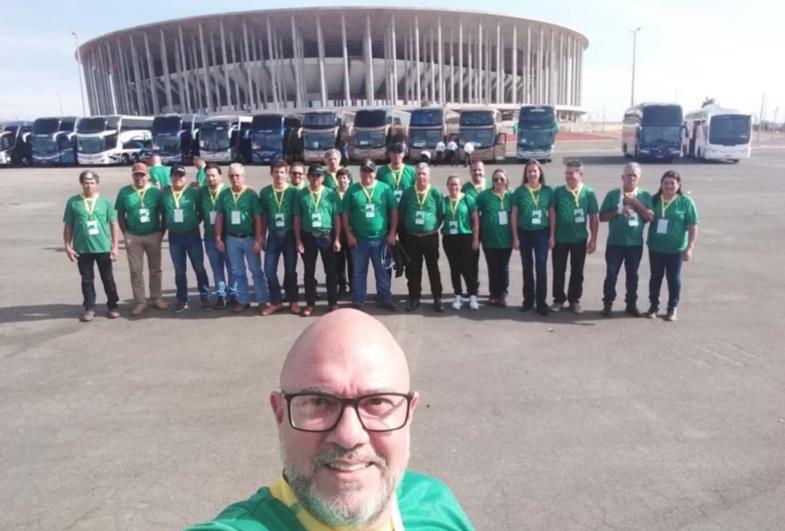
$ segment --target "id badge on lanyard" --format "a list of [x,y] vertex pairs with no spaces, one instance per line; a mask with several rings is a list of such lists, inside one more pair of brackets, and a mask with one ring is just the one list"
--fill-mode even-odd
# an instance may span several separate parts
[[241,224],[241,212],[238,210],[232,210],[231,213],[231,218],[230,220],[232,225],[237,225]]
[[629,227],[638,227],[639,225],[639,220],[638,215],[634,213],[629,216],[627,221]]
[[275,221],[275,227],[278,228],[283,228],[285,225],[284,214],[282,213],[275,213],[274,217]]
[[448,233],[452,235],[457,234],[458,234],[458,221],[449,221],[448,226]]
[[401,190],[395,190],[394,193],[395,198],[397,202],[401,199],[403,191]]
[[86,222],[86,226],[88,235],[93,236],[98,235],[99,233],[98,224],[97,220],[87,220]]
[[425,221],[425,211],[421,210],[417,210],[415,216],[415,224],[418,225],[424,225]]
[[656,232],[658,233],[656,234],[667,234],[668,232],[668,219],[664,218],[658,220]]
[[216,219],[217,214],[216,211],[210,211],[209,214],[209,222],[211,225],[215,225]]
[[173,214],[174,222],[177,223],[183,223],[184,219],[184,213],[183,209],[179,208],[175,208]]
[[367,218],[371,218],[375,217],[375,205],[372,203],[367,203],[365,206],[365,217]]
[[139,221],[142,223],[149,223],[150,221],[150,210],[147,208],[140,208],[139,211]]
[[312,222],[311,223],[313,228],[321,228],[322,226],[322,221],[321,214],[317,212],[313,212],[311,218]]
[[574,211],[574,219],[575,223],[585,223],[585,214],[583,208],[575,208]]
[[538,209],[532,211],[532,217],[531,221],[532,225],[541,225],[542,223],[542,211]]
[[508,212],[505,210],[503,210],[498,212],[498,219],[499,225],[508,225]]

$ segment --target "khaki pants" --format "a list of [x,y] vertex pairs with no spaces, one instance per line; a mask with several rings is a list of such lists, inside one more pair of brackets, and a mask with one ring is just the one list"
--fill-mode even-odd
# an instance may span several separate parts
[[146,253],[148,262],[150,299],[154,301],[162,299],[162,284],[161,251],[162,234],[157,232],[152,234],[142,236],[126,233],[126,248],[132,288],[133,297],[136,304],[142,304],[146,303],[144,281],[144,257]]

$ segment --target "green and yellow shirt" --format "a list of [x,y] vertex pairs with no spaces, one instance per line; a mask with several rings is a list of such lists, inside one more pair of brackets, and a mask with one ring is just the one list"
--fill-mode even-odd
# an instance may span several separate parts
[[341,214],[341,202],[336,191],[325,186],[322,186],[320,192],[312,192],[310,188],[298,191],[293,208],[293,212],[295,216],[300,216],[300,222],[301,230],[305,232],[327,232],[332,230],[333,226],[333,217]]
[[483,179],[483,183],[480,185],[475,185],[471,179],[463,185],[460,191],[476,200],[477,196],[482,192],[491,188],[491,184],[490,179]]
[[658,196],[653,199],[654,218],[649,227],[647,243],[651,251],[663,253],[672,253],[683,252],[688,247],[688,228],[692,225],[698,225],[698,217],[694,200],[688,195],[678,194],[669,202],[663,201],[662,197]]
[[[609,221],[609,231],[606,245],[629,246],[643,246],[643,233],[645,222],[635,210],[631,208],[632,214],[628,217],[621,214],[616,216]],[[619,212],[623,206],[623,192],[620,187],[607,193],[600,208],[600,213],[613,212]],[[652,199],[650,193],[637,189],[630,194],[638,199],[647,209],[652,209]]]
[[389,164],[383,166],[378,170],[376,180],[383,182],[392,188],[397,203],[400,203],[403,192],[414,185],[416,175],[415,168],[409,165],[403,164],[399,170],[393,170]]
[[537,190],[533,190],[524,185],[516,189],[512,198],[513,205],[517,207],[518,211],[517,227],[523,230],[531,231],[536,230],[541,230],[549,227],[549,219],[548,215],[550,207],[553,206],[554,195],[553,189],[548,186],[542,185]]
[[161,190],[149,184],[139,191],[132,185],[128,185],[120,189],[115,204],[115,208],[119,216],[124,214],[127,227],[127,232],[133,235],[140,236],[152,234],[161,230]]
[[268,232],[272,233],[277,232],[288,232],[293,230],[293,209],[294,201],[298,191],[295,187],[288,184],[281,190],[277,190],[271,185],[264,187],[259,194],[262,211],[266,218]]
[[171,176],[171,167],[167,166],[151,166],[149,169],[150,181],[161,189],[163,189],[172,185]]
[[[204,240],[215,239],[215,223],[217,215],[221,209],[221,196],[231,192],[231,188],[221,182],[215,191],[211,190],[207,184],[199,189],[199,208],[200,216],[204,222]],[[224,220],[224,230],[227,226],[228,220]]]
[[189,233],[194,231],[198,231],[200,222],[199,213],[199,190],[187,186],[179,192],[175,192],[171,187],[167,187],[162,193],[162,206],[166,222],[166,226],[170,233],[179,234]]
[[426,233],[438,230],[443,216],[444,201],[442,192],[435,187],[429,185],[424,192],[419,192],[414,185],[404,191],[398,203],[398,209],[406,230],[410,233]]
[[441,232],[445,235],[472,234],[472,227],[471,214],[477,211],[477,207],[476,202],[472,196],[460,192],[457,200],[453,201],[449,195],[445,195],[443,200],[444,222]]
[[107,253],[111,251],[112,244],[111,231],[111,223],[117,221],[117,214],[110,201],[99,193],[88,199],[80,194],[68,198],[63,217],[63,222],[73,228],[73,248],[78,253]]
[[242,235],[253,236],[255,232],[255,216],[263,214],[259,196],[251,189],[245,186],[241,192],[235,192],[230,188],[225,192],[220,195],[220,211],[224,216],[223,224],[226,234],[237,236]]
[[495,193],[491,188],[480,193],[476,198],[477,209],[480,216],[480,239],[484,247],[501,249],[512,248],[511,222],[510,217],[512,205],[512,194],[507,191],[500,195]]
[[384,183],[377,181],[369,188],[365,188],[360,182],[352,184],[347,190],[343,198],[342,207],[342,212],[346,214],[353,233],[357,239],[378,239],[386,236],[390,228],[390,211],[397,207],[392,189]]
[[570,244],[583,242],[588,239],[588,230],[587,225],[589,216],[599,212],[598,204],[595,192],[589,186],[581,185],[577,191],[570,190],[563,184],[555,189],[553,203],[556,215],[555,241],[559,243],[566,243]]

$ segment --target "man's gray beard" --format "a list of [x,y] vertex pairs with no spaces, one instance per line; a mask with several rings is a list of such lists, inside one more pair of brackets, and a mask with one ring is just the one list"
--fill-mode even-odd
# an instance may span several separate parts
[[[313,477],[319,465],[340,458],[357,458],[357,454],[334,446],[313,459],[306,474],[299,474],[292,465],[282,440],[280,445],[286,480],[300,503],[308,512],[322,523],[332,527],[366,527],[374,523],[388,506],[400,479],[405,466],[399,471],[389,469],[385,460],[377,455],[362,455],[362,460],[369,460],[379,467],[382,477],[382,489],[374,493],[368,493],[365,497],[364,504],[358,509],[352,509],[334,499],[325,499],[315,492],[313,485]],[[342,493],[336,492],[336,496]]]

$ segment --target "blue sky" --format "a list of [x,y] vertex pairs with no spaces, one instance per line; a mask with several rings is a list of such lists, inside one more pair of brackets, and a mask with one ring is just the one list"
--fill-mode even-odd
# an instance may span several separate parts
[[[724,105],[759,114],[763,93],[767,95],[766,119],[785,120],[785,69],[781,64],[785,51],[785,40],[780,36],[785,4],[772,0],[727,1],[625,0],[522,2],[487,0],[481,4],[464,0],[443,3],[402,0],[398,5],[474,11],[480,4],[482,11],[542,20],[575,29],[588,37],[591,43],[584,57],[583,105],[593,120],[618,121],[630,98],[632,43],[631,30],[639,26],[635,100],[679,101],[688,111],[699,106],[704,97],[711,96]],[[65,114],[81,114],[72,30],[77,32],[81,42],[112,31],[146,23],[195,15],[266,8],[330,5],[386,6],[391,4],[368,1],[298,2],[225,0],[221,2],[170,0],[165,2],[141,0],[122,3],[89,0],[76,3],[32,0],[28,2],[6,2],[0,27],[0,118],[29,118],[60,113],[60,99]]]

